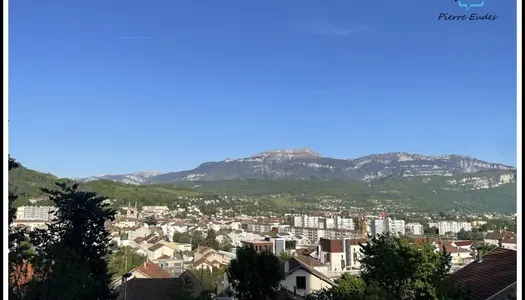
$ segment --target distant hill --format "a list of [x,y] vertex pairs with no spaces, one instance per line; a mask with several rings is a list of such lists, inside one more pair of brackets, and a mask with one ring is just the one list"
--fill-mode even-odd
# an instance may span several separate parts
[[395,175],[369,182],[333,180],[328,181],[318,180],[292,180],[288,179],[274,180],[238,180],[207,182],[203,181],[195,182],[180,182],[179,184],[194,188],[204,193],[233,196],[251,196],[270,200],[278,204],[297,206],[308,203],[318,203],[323,199],[339,199],[350,206],[365,207],[406,208],[410,210],[439,211],[447,211],[451,210],[485,212],[516,212],[516,173],[512,171],[495,171],[472,174],[460,174],[449,177],[433,176],[403,177]]
[[[98,180],[80,183],[83,189],[99,193],[111,199],[115,199],[115,204],[123,204],[138,202],[139,206],[144,205],[165,205],[171,203],[179,197],[195,196],[200,194],[191,188],[183,188],[166,185],[147,185],[141,186],[126,184],[109,180]],[[42,173],[37,171],[28,169],[24,167],[20,167],[9,172],[9,190],[19,196],[16,206],[29,204],[29,199],[39,198],[45,200],[45,195],[39,188],[56,188],[55,182],[74,182],[71,179],[59,178],[51,174]],[[44,205],[49,203],[43,200]]]
[[100,177],[92,177],[88,180],[99,179],[106,179],[136,184],[169,183],[181,181],[214,181],[254,179],[263,180],[293,179],[300,180],[352,180],[368,182],[375,180],[392,176],[410,177],[425,176],[442,176],[446,177],[458,174],[472,174],[480,172],[503,171],[511,171],[516,169],[502,164],[483,161],[475,158],[459,155],[428,156],[419,154],[399,153],[374,154],[355,159],[341,159],[324,157],[312,150],[306,149],[286,149],[266,151],[247,158],[233,159],[227,159],[217,162],[206,162],[192,170],[160,174],[145,172],[121,175],[107,175]]

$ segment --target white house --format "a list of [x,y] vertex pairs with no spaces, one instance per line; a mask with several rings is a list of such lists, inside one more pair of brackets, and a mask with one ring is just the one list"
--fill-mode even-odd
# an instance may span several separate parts
[[517,237],[515,233],[511,231],[500,230],[498,231],[488,232],[484,239],[485,244],[490,244],[502,248],[513,250],[517,250]]
[[501,242],[501,248],[517,251],[517,239],[516,235],[512,236],[508,236],[503,238]]
[[332,287],[336,284],[323,274],[320,272],[308,266],[295,258],[291,258],[280,265],[283,270],[286,278],[281,282],[281,286],[298,295],[304,296],[323,289]]
[[139,226],[131,228],[126,232],[128,234],[128,238],[129,240],[133,240],[139,237],[145,237],[151,234],[151,229],[145,226]]
[[166,245],[161,243],[158,243],[148,248],[147,255],[149,260],[154,260],[164,255],[169,256],[167,257],[172,257],[174,252],[174,249]]

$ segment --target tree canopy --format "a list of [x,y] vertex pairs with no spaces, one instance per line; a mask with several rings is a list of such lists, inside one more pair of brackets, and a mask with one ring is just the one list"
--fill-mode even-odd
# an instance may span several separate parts
[[203,245],[207,246],[216,250],[218,250],[220,245],[219,246],[219,242],[216,239],[217,236],[215,230],[211,229],[210,228],[207,232],[205,239],[204,237]]
[[279,259],[272,253],[268,251],[264,251],[259,253],[249,246],[237,247],[236,258],[231,261],[226,271],[228,280],[233,288],[235,298],[241,300],[256,300],[265,299],[271,296],[278,291],[280,282],[284,279],[284,273],[281,271]]
[[450,255],[444,251],[436,252],[435,247],[428,243],[424,243],[419,247],[410,243],[407,238],[393,236],[389,234],[383,234],[371,238],[367,244],[361,245],[361,251],[363,255],[361,262],[361,271],[360,278],[345,275],[337,281],[337,286],[330,289],[320,291],[309,296],[313,300],[333,299],[337,300],[355,299],[434,300],[445,299],[452,300],[467,299],[464,291],[449,284],[446,279],[450,268]]
[[114,219],[115,211],[109,208],[104,203],[105,197],[100,197],[95,193],[78,190],[78,184],[57,183],[58,189],[54,190],[44,189],[56,206],[55,214],[56,218],[51,222],[46,230],[36,230],[31,233],[31,241],[35,248],[35,254],[31,261],[37,275],[28,283],[24,299],[43,299],[56,300],[69,299],[86,300],[90,299],[99,300],[113,299],[114,295],[110,289],[111,275],[108,269],[107,259],[110,253],[110,244],[109,233],[105,228],[106,222]]

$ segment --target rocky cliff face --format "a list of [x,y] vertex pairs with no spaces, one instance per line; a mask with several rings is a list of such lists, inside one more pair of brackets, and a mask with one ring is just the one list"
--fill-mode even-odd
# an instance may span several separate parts
[[236,159],[228,159],[217,162],[206,162],[192,170],[162,174],[145,178],[141,183],[162,183],[186,180],[193,181],[208,181],[250,179],[301,179],[324,180],[349,180],[370,181],[394,175],[403,177],[422,176],[452,176],[458,174],[470,174],[482,172],[514,170],[513,167],[495,163],[491,163],[465,156],[455,155],[430,156],[400,152],[396,153],[375,154],[355,159],[339,159],[324,157],[312,150],[306,148],[302,149],[282,149],[263,152],[246,158]]
[[149,179],[162,173],[155,171],[150,171],[148,172],[140,172],[127,174],[117,175],[113,175],[107,174],[109,175],[96,176],[85,178],[79,180],[85,182],[96,180],[108,180],[120,182],[128,184],[136,184],[136,185],[148,183]]

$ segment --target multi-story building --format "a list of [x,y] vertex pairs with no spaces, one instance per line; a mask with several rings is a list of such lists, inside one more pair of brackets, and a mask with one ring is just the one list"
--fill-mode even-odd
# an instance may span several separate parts
[[273,253],[274,246],[273,242],[269,240],[265,240],[261,241],[242,241],[241,243],[246,246],[251,247],[258,252],[267,251],[272,251]]
[[346,265],[345,260],[345,255],[344,244],[342,239],[330,239],[320,238],[320,246],[319,257],[321,262],[327,264],[330,272],[344,271]]
[[290,227],[292,228],[287,228],[287,232],[291,233],[292,235],[296,235],[303,236],[314,243],[318,242],[320,238],[334,239],[351,238],[356,238],[360,236],[360,233],[356,231],[343,229],[322,229],[318,228],[296,227]]
[[295,216],[293,222],[294,220],[294,227],[303,227],[318,228],[319,226],[319,217],[313,216],[304,215],[300,216]]
[[22,206],[17,208],[16,219],[19,220],[36,220],[45,222],[50,221],[54,218],[54,211],[57,207],[47,206]]
[[273,253],[277,255],[279,255],[282,253],[286,253],[291,254],[295,253],[296,246],[297,242],[294,240],[287,239],[283,238],[272,238],[271,240],[273,243]]
[[444,235],[449,232],[453,233],[457,233],[461,231],[461,230],[466,231],[471,231],[472,227],[471,223],[467,222],[447,221],[441,221],[437,223],[438,227],[438,232],[440,235]]
[[394,220],[390,218],[381,218],[383,219],[379,219],[373,220],[372,227],[372,234],[374,235],[383,234],[388,232],[394,235],[405,235],[405,221],[403,220]]
[[355,270],[359,270],[360,266],[360,261],[362,257],[362,253],[360,251],[360,244],[367,244],[367,239],[354,239],[350,238],[338,239],[327,239],[323,238],[320,240],[319,253],[319,258],[321,262],[327,264],[329,272],[339,272]]
[[249,231],[259,233],[267,233],[271,231],[272,230],[272,226],[269,224],[254,223],[250,223],[248,224],[247,225],[247,231]]
[[323,219],[323,222],[319,222],[323,224],[319,226],[325,229],[339,229],[350,230],[354,230],[354,220],[352,219],[344,218],[339,216],[335,216],[337,217]]
[[353,230],[355,229],[354,225],[354,220],[350,218],[346,218],[340,217],[339,216],[335,218],[336,224],[336,228],[338,229]]
[[424,229],[422,224],[416,223],[409,223],[405,225],[406,233],[406,234],[410,235],[414,235],[416,236],[425,234],[424,233]]

